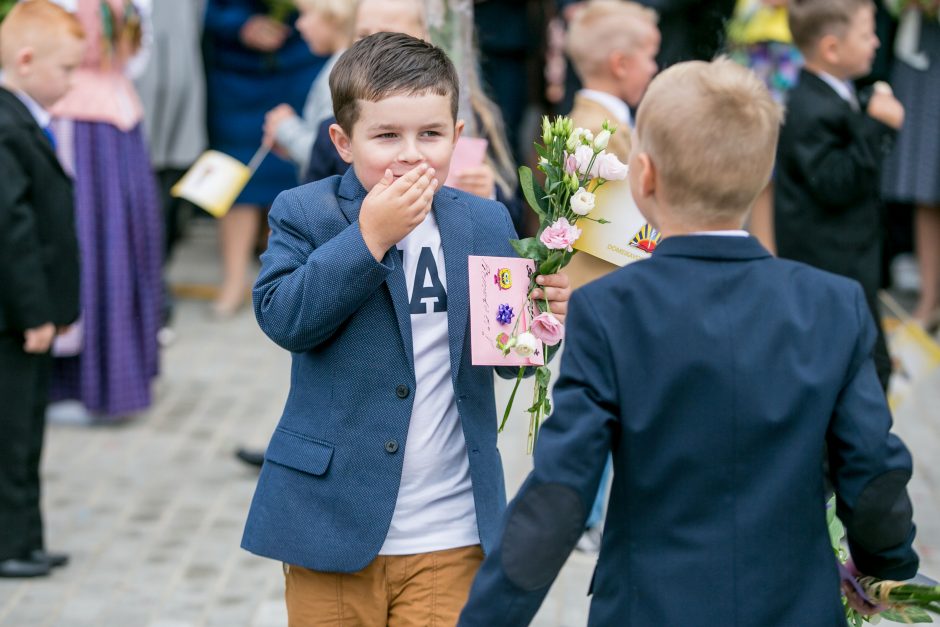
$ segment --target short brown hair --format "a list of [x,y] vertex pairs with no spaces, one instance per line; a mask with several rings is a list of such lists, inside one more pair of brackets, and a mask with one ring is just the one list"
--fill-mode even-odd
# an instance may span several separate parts
[[435,95],[450,96],[453,119],[457,117],[459,85],[456,69],[443,50],[427,42],[402,33],[376,33],[354,43],[340,58],[332,70],[329,81],[332,94],[334,113],[338,123],[347,134],[351,135],[353,127],[359,116],[359,99],[374,102],[396,95]]
[[810,55],[817,44],[824,36],[831,34],[842,36],[859,10],[868,7],[874,7],[872,0],[788,0],[788,15],[789,27],[795,44],[804,55]]
[[676,64],[664,71],[652,81],[638,110],[636,127],[637,143],[635,150],[648,154],[660,177],[662,194],[669,206],[695,224],[708,224],[743,216],[769,181],[773,165],[783,110],[773,99],[764,83],[752,72],[725,57],[711,62],[695,61]]
[[658,17],[655,11],[634,2],[618,0],[591,0],[577,13],[570,26],[566,35],[565,48],[580,77],[595,77],[613,52],[620,52],[630,55],[652,33],[657,32]]
[[11,62],[19,49],[25,46],[40,47],[54,45],[60,36],[67,35],[80,39],[85,37],[81,24],[75,16],[50,0],[25,0],[14,5],[0,25],[0,66]]

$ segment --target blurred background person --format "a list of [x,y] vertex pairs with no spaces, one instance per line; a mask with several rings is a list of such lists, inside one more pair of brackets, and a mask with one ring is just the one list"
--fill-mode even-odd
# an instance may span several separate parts
[[[296,110],[300,109],[325,59],[314,56],[295,28],[296,15],[283,0],[208,0],[204,25],[209,145],[247,164],[261,144],[264,114],[282,102]],[[281,159],[265,159],[226,215],[219,220],[223,279],[213,310],[220,317],[231,316],[246,303],[249,262],[261,233],[262,215],[279,192],[297,185],[296,171],[291,164]]]
[[52,396],[56,400],[74,399],[81,402],[80,419],[116,420],[147,409],[151,403],[151,384],[158,371],[157,335],[162,305],[162,222],[158,193],[141,127],[143,109],[130,77],[139,72],[146,61],[144,37],[148,29],[150,3],[143,0],[56,0],[65,7],[74,9],[87,35],[84,62],[75,72],[72,90],[50,110],[58,121],[54,126],[60,159],[74,175],[76,220],[81,254],[81,348],[77,355],[55,359]]
[[905,123],[898,135],[895,148],[885,163],[883,193],[886,201],[916,204],[914,223],[914,245],[920,277],[920,296],[911,316],[928,330],[935,331],[940,321],[940,195],[940,24],[937,13],[940,6],[935,2],[930,10],[925,3],[903,0],[894,0],[888,3],[902,22],[897,34],[896,52],[891,71],[891,83],[906,112]]
[[[787,17],[787,0],[737,0],[733,17],[728,26],[728,49],[731,58],[755,72],[764,81],[776,102],[783,103],[787,92],[796,84],[803,62],[801,53],[793,44]],[[771,253],[776,251],[773,226],[773,185],[771,181],[757,199],[750,215],[748,229]]]
[[681,61],[696,60],[708,60],[714,57],[724,44],[726,24],[734,11],[736,0],[637,0],[642,4],[655,10],[659,16],[659,26],[662,36],[662,45],[657,60],[661,70]]
[[[183,221],[194,208],[187,201],[171,196],[170,190],[207,146],[205,88],[201,43],[202,22],[204,2],[197,0],[161,0],[152,7],[152,43],[147,65],[135,82],[144,107],[144,129],[160,191],[163,210],[164,266],[170,261],[174,247],[181,237]],[[161,324],[167,328],[172,313],[172,296],[165,287],[165,303]]]
[[329,84],[329,76],[336,62],[351,42],[353,19],[357,4],[356,0],[295,0],[300,13],[295,25],[314,55],[328,57],[312,86],[305,102],[302,117],[287,103],[280,104],[265,115],[264,128],[264,141],[273,147],[277,154],[290,159],[298,168],[298,177],[308,169],[310,155],[320,124],[333,116],[332,99]]

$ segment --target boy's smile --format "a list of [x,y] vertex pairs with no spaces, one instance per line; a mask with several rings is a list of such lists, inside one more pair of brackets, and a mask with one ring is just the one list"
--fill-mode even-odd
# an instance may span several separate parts
[[463,121],[454,123],[450,95],[423,94],[419,95],[394,95],[375,102],[362,100],[358,102],[359,116],[353,127],[351,138],[335,125],[334,142],[342,158],[353,165],[356,175],[367,192],[384,177],[386,169],[391,170],[396,179],[423,163],[436,170],[436,177],[440,182],[446,179],[455,142],[463,127]]

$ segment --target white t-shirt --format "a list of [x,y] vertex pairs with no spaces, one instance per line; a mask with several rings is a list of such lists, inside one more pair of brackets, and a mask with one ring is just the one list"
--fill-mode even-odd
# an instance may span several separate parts
[[448,333],[446,281],[443,251],[438,225],[432,211],[423,223],[397,244],[406,279],[410,305],[415,372],[417,385],[404,455],[401,484],[389,531],[380,553],[386,555],[409,555],[478,544],[479,540],[466,446],[453,388]]

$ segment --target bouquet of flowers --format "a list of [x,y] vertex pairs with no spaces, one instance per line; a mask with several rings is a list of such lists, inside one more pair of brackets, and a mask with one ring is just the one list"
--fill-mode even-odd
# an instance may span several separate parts
[[848,563],[849,555],[843,544],[845,529],[835,513],[835,496],[827,504],[827,520],[831,542],[836,555],[842,580],[854,590],[855,594],[871,611],[866,614],[854,609],[848,602],[847,598],[843,596],[847,622],[853,627],[862,627],[866,622],[871,623],[877,622],[876,614],[888,620],[904,624],[921,623],[932,623],[931,612],[940,615],[940,585],[925,585],[877,579],[872,577],[859,577],[852,572]]
[[[580,220],[607,221],[590,218],[595,202],[595,193],[606,181],[626,179],[628,167],[605,149],[616,128],[607,121],[596,134],[589,129],[575,128],[571,118],[561,116],[551,121],[545,116],[542,121],[542,143],[534,145],[540,160],[538,168],[545,176],[544,188],[535,178],[531,169],[525,166],[519,167],[519,180],[526,201],[539,218],[539,229],[536,236],[512,241],[512,246],[520,256],[535,261],[536,271],[531,275],[528,292],[530,296],[540,274],[555,274],[568,263],[576,252],[572,246],[582,232],[577,225]],[[550,347],[556,347],[564,335],[564,326],[550,313],[547,299],[533,303],[539,313],[531,320],[528,330],[519,332],[518,320],[512,332],[499,340],[498,347],[506,354],[512,351],[521,356],[533,355],[539,341]],[[533,403],[527,410],[530,416],[527,450],[531,455],[541,421],[552,411],[547,392],[552,373],[546,366],[538,366],[535,373],[535,387]],[[506,423],[525,369],[521,367],[499,428],[501,432]]]

